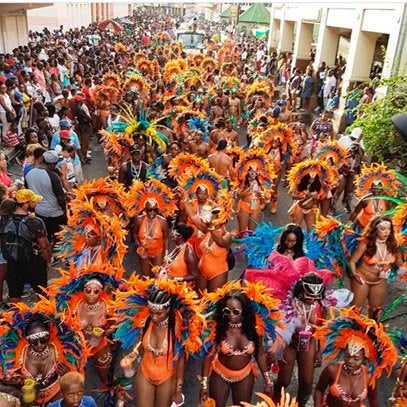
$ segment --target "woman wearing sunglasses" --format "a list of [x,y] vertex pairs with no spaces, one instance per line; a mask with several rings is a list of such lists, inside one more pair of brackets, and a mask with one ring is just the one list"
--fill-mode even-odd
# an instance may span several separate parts
[[272,386],[271,372],[267,370],[267,361],[263,346],[264,341],[275,342],[275,329],[281,316],[277,306],[279,302],[270,295],[262,284],[253,284],[249,283],[243,288],[240,282],[231,281],[213,293],[208,293],[202,298],[203,308],[202,314],[206,316],[207,328],[202,339],[205,356],[202,367],[202,377],[198,377],[201,385],[200,399],[203,404],[209,397],[214,399],[217,407],[225,407],[231,391],[234,405],[238,405],[242,402],[250,402],[252,397],[254,382],[257,375],[256,361],[264,380],[266,393],[270,394]]
[[21,388],[23,395],[23,400],[28,404],[43,406],[61,397],[60,390],[60,377],[69,371],[81,370],[85,364],[84,356],[85,342],[82,334],[75,331],[75,321],[68,315],[57,312],[55,303],[42,299],[31,308],[21,302],[18,308],[14,308],[2,314],[0,321],[0,346],[8,351],[0,353],[0,362],[3,368],[0,377],[0,383]]
[[113,330],[109,322],[112,310],[109,304],[114,298],[115,293],[122,281],[123,269],[110,266],[106,263],[102,265],[89,265],[84,268],[71,268],[68,273],[63,273],[61,277],[54,282],[52,286],[48,289],[49,295],[55,298],[58,311],[63,312],[73,312],[79,323],[90,350],[90,360],[101,380],[106,385],[109,381],[109,375],[112,362],[112,351],[109,336],[113,334]]

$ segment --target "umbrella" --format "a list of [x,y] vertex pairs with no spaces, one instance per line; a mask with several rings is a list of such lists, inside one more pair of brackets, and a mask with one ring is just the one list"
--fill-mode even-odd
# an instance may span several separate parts
[[123,18],[119,21],[123,24],[127,24],[131,25],[135,24],[129,19],[127,18]]
[[102,30],[111,30],[116,32],[120,32],[123,31],[123,27],[117,22],[112,20],[106,20],[99,23],[98,27]]

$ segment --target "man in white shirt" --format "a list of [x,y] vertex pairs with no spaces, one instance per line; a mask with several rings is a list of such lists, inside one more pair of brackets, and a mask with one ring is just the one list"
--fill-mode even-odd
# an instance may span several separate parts
[[262,59],[263,59],[264,53],[263,47],[261,44],[256,52],[256,66],[257,72],[260,72]]
[[332,95],[336,87],[336,83],[337,81],[332,70],[329,70],[328,74],[324,81],[323,95],[324,101],[325,108],[328,101],[328,100]]

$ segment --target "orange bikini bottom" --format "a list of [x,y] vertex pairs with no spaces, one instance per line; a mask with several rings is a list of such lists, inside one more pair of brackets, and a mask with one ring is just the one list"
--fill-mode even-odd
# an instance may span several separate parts
[[256,204],[256,207],[252,209],[250,203],[243,201],[240,200],[238,204],[238,211],[242,210],[243,211],[249,214],[249,215],[258,212],[260,209],[260,205]]
[[257,378],[257,370],[256,366],[254,362],[250,362],[243,368],[239,370],[232,370],[224,366],[219,359],[217,354],[213,361],[211,366],[212,370],[216,373],[225,381],[229,383],[235,383],[240,381],[244,379],[252,373]]
[[[326,407],[331,407],[327,404],[326,400],[327,396],[324,397],[323,405],[321,406]],[[364,404],[361,404],[360,407],[368,407]]]

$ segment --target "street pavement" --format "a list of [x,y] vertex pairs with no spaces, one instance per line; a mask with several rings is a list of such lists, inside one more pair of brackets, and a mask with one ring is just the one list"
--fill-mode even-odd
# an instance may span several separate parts
[[[199,396],[199,386],[196,375],[200,374],[201,360],[190,358],[187,363],[185,371],[184,388],[184,393],[186,398],[185,407],[197,407]],[[263,222],[272,221],[275,226],[281,226],[290,222],[287,212],[292,202],[291,198],[281,183],[279,190],[278,201],[279,203],[277,213],[271,216],[268,206],[263,215]],[[106,176],[107,172],[107,165],[101,147],[92,139],[93,160],[91,165],[84,166],[84,175],[87,180]],[[379,392],[380,406],[386,406],[396,377],[394,372],[390,378],[382,378],[379,384]],[[127,277],[134,272],[138,272],[138,266],[133,245],[128,237],[127,242],[129,249],[124,261],[126,272],[125,276]],[[92,367],[88,365],[86,375],[86,394],[92,395],[93,391],[102,387],[97,375]],[[234,279],[239,278],[246,266],[244,255],[237,255],[235,268],[229,273],[229,279]],[[390,287],[388,299],[387,303],[389,304],[402,293],[402,285],[399,283],[392,283]],[[295,369],[291,383],[287,390],[294,396],[297,390],[297,378]],[[390,321],[393,326],[398,324],[399,328],[405,328],[407,318],[403,316]],[[255,384],[255,391],[262,391],[263,387],[263,381],[260,377]],[[239,138],[242,145],[245,141],[245,129],[239,129]],[[143,407],[142,401],[135,400],[127,404],[131,406]],[[237,226],[236,219],[234,215],[230,225],[231,230]],[[322,368],[316,370],[314,377],[314,383],[317,381]],[[406,306],[401,306],[395,314],[399,314],[406,310]],[[18,174],[18,168],[14,166],[10,169],[13,174]],[[55,279],[57,272],[53,271],[50,277]],[[258,401],[257,396],[254,396],[252,401]],[[228,405],[232,404],[231,397]],[[103,405],[100,401],[98,405]]]

